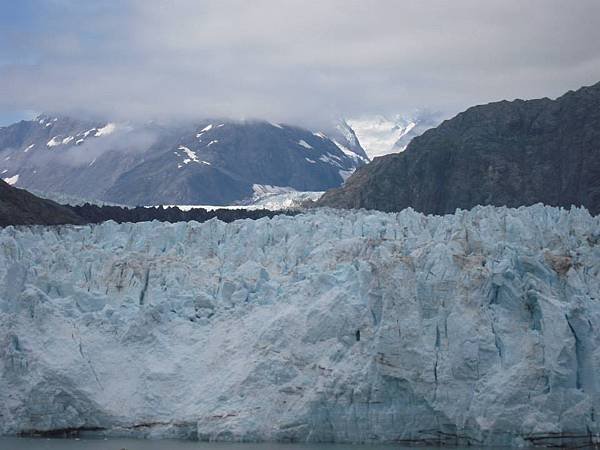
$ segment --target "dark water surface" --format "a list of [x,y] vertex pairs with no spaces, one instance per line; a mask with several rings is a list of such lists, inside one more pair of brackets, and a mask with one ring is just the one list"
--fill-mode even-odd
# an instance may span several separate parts
[[[289,444],[267,443],[254,444],[212,443],[173,440],[95,439],[70,439],[20,438],[0,438],[0,450],[135,450],[372,450],[402,450],[429,449],[438,448],[429,446],[417,447],[409,447],[394,445],[363,445],[341,444]],[[468,450],[465,448],[452,447],[443,447],[455,450]],[[487,450],[494,450],[490,446]],[[470,446],[469,450],[474,450]]]

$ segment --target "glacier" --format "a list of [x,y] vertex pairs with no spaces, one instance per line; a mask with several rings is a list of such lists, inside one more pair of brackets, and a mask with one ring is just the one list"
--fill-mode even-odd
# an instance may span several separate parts
[[427,216],[408,209],[396,214],[318,209],[293,217],[281,216],[257,221],[118,224],[111,222],[91,226],[9,227],[0,230],[0,434],[9,435],[69,430],[103,435],[232,441],[383,442],[476,445],[581,445],[598,441],[600,402],[600,219],[579,208],[562,209],[536,205],[517,209],[481,207],[444,216]]

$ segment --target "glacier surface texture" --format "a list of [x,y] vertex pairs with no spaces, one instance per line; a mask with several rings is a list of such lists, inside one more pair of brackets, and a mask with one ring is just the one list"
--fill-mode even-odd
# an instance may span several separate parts
[[76,429],[114,436],[177,437],[206,440],[250,441],[425,442],[521,445],[594,441],[600,431],[600,219],[581,209],[564,210],[536,205],[518,209],[483,207],[446,216],[425,216],[409,209],[397,214],[356,211],[317,210],[300,216],[234,222],[105,224],[92,226],[0,229],[0,435]]

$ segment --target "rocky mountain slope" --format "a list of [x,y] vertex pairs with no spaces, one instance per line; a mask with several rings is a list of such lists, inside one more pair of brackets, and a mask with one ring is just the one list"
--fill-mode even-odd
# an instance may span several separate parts
[[0,128],[0,176],[13,185],[35,190],[132,205],[177,204],[231,204],[253,197],[253,185],[269,185],[300,191],[320,191],[341,185],[347,176],[368,160],[361,147],[346,140],[350,135],[334,128],[332,138],[323,133],[315,133],[297,127],[257,121],[236,122],[215,120],[188,125],[167,126],[154,123],[138,125],[83,121],[43,115],[32,121],[23,121],[8,127]]
[[518,206],[540,202],[556,206],[584,205],[594,214],[600,213],[600,83],[567,94],[555,100],[550,99],[505,101],[471,108],[414,139],[403,153],[381,157],[356,172],[343,187],[326,193],[320,201],[321,205],[345,208],[363,208],[397,211],[410,206],[420,211],[439,214],[452,212],[457,208],[469,208],[479,204]]
[[258,219],[264,217],[272,217],[278,214],[294,215],[298,212],[299,204],[303,197],[298,198],[293,194],[282,194],[264,198],[265,204],[258,204],[251,206],[231,208],[199,208],[159,207],[125,207],[113,205],[98,205],[85,203],[72,205],[62,205],[48,199],[38,197],[22,189],[15,188],[0,180],[0,227],[24,225],[60,225],[65,224],[78,225],[90,223],[99,223],[112,220],[118,223],[131,223],[157,220],[168,222],[192,221],[203,222],[216,218],[225,222],[230,222],[241,219]]
[[81,224],[86,222],[69,208],[49,200],[39,198],[24,190],[11,187],[5,182],[0,179],[0,227],[11,225],[22,225],[43,224],[47,225],[66,224]]
[[251,221],[163,224],[151,223],[0,230],[0,434],[64,432],[222,440],[344,441],[480,445],[589,445],[600,432],[598,373],[600,369],[600,219],[581,209],[565,210],[537,205],[515,209],[481,207],[447,216],[424,216],[409,209],[395,215],[377,212],[319,210],[303,215]]

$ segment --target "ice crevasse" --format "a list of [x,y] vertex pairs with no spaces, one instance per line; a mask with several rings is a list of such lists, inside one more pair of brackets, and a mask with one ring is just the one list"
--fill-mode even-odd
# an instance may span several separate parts
[[595,442],[600,432],[600,219],[577,207],[567,210],[536,205],[517,209],[481,207],[444,216],[425,216],[409,209],[397,214],[358,211],[317,210],[296,216],[232,222],[149,223],[0,229],[0,435],[69,430],[117,436],[170,437],[235,441],[382,442],[532,445]]

